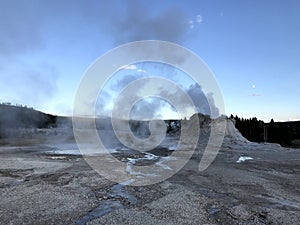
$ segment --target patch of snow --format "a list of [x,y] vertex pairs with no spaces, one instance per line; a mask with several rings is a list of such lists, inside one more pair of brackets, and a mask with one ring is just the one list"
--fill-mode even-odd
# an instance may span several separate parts
[[244,156],[240,156],[238,160],[235,162],[239,163],[244,162],[247,160],[253,160],[253,158],[251,157]]
[[64,156],[51,156],[48,158],[55,160],[59,159],[60,160],[66,159],[66,157]]
[[54,150],[48,151],[49,153],[54,154],[61,155],[59,154],[74,155],[81,155],[80,151],[77,149],[65,149],[63,150]]
[[[159,173],[159,171],[164,170],[174,170],[166,163],[169,161],[176,160],[177,158],[178,157],[169,156],[163,157],[159,157],[150,153],[146,153],[145,157],[141,158],[134,159],[132,158],[128,158],[127,157],[128,161],[126,168],[126,172],[138,179],[146,177],[155,177],[160,176],[156,173],[144,173],[144,171],[139,167],[133,168],[135,167],[134,164],[139,160],[144,159],[151,160],[159,158],[159,160],[153,165],[151,166],[155,166],[152,168]],[[141,171],[135,171],[135,169],[141,169]]]
[[137,178],[150,177],[156,177],[159,175],[152,173],[148,173],[148,174],[140,172],[133,171],[135,170],[132,168],[132,164],[128,163],[127,164],[126,169],[127,170],[125,171],[131,175],[136,175]]
[[157,162],[155,162],[157,163],[155,164],[160,166],[164,169],[169,170],[174,170],[168,166],[169,165],[163,164],[167,161],[174,160],[177,158],[175,157],[168,156],[167,157],[163,157]]
[[177,150],[177,146],[173,145],[167,148],[171,151]]
[[79,149],[75,147],[76,148],[59,148],[48,151],[49,153],[56,154],[76,155],[93,156],[97,156],[105,154],[109,154],[113,153],[118,152],[117,149],[107,149],[89,148],[85,148],[80,151]]
[[142,160],[155,160],[159,157],[155,155],[150,153],[146,153],[144,157],[140,158],[135,158],[137,159],[133,158],[127,158],[127,159],[129,163],[134,164],[139,161]]

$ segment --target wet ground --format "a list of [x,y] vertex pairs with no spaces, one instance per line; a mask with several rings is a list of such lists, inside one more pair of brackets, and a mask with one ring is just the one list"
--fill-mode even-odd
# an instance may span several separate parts
[[[300,149],[284,149],[277,145],[231,142],[227,139],[213,164],[204,171],[199,173],[198,168],[201,153],[195,153],[186,166],[173,176],[166,180],[156,184],[139,187],[115,183],[104,178],[94,171],[80,155],[54,154],[58,149],[46,143],[32,142],[22,145],[21,141],[8,144],[3,144],[0,148],[0,224],[156,224],[300,224]],[[160,162],[161,158],[170,156],[172,152],[165,148],[158,148],[149,153],[136,153],[132,151],[117,151],[113,153],[115,157],[126,162],[143,165]]]

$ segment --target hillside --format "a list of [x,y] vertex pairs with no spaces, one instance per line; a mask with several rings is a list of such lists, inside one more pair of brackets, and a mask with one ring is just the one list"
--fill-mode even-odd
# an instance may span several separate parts
[[0,104],[0,138],[6,136],[6,130],[8,129],[31,128],[47,128],[55,126],[56,124],[57,117],[52,115],[43,113],[32,108],[27,108],[26,106],[12,105],[8,103],[4,103]]

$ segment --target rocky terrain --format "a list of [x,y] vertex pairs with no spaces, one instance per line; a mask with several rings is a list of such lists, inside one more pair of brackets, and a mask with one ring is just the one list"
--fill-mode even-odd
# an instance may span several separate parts
[[[207,129],[203,129],[196,151],[188,162],[181,170],[171,177],[158,183],[144,186],[132,186],[128,183],[119,184],[105,178],[94,171],[79,153],[71,130],[67,128],[38,129],[30,132],[32,135],[16,138],[1,139],[0,154],[0,218],[1,224],[156,224],[300,224],[300,149],[292,149],[284,148],[279,145],[266,143],[260,144],[250,142],[243,138],[235,128],[232,122],[228,121],[225,137],[221,148],[216,158],[210,166],[201,173],[198,169],[200,160],[207,142]],[[145,153],[119,149],[111,153],[115,158],[129,164],[142,165],[160,163],[162,170],[167,168],[165,162],[175,149],[163,145],[153,150]],[[176,134],[169,134],[168,145],[176,138]],[[202,123],[202,127],[209,126],[210,120]]]

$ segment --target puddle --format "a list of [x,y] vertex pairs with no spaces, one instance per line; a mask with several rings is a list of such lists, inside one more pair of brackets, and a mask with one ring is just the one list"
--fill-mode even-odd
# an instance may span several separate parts
[[76,225],[84,225],[88,222],[92,220],[103,216],[115,210],[119,209],[124,208],[124,206],[119,199],[120,197],[124,199],[134,205],[136,205],[138,202],[137,198],[133,195],[126,191],[125,191],[121,189],[127,185],[128,185],[134,181],[135,180],[128,180],[128,181],[112,186],[112,193],[108,196],[116,199],[112,200],[112,199],[102,201],[99,205],[98,207],[97,207],[87,214],[81,219],[75,222]]
[[133,195],[132,195],[128,192],[124,190],[122,190],[122,188],[134,182],[134,180],[129,180],[122,183],[118,184],[117,184],[112,187],[113,193],[109,196],[114,197],[120,197],[124,198],[132,204],[137,204],[137,198]]
[[160,157],[150,153],[147,153],[144,157],[140,158],[135,158],[137,159],[131,158],[127,158],[128,162],[126,168],[126,172],[130,174],[131,175],[136,176],[136,178],[155,177],[156,177],[160,175],[156,173],[146,173],[134,170],[133,165],[135,165],[139,163],[141,164],[143,163],[144,164],[150,162],[154,162],[153,167],[154,168],[155,166],[157,172],[159,173],[162,170],[168,170],[172,171],[173,170],[172,168],[168,166],[168,161],[176,160],[178,158],[169,156],[164,157]]
[[283,206],[284,206],[296,209],[298,210],[300,208],[300,204],[297,202],[291,201],[287,199],[278,199],[278,203]]
[[24,183],[24,179],[17,179],[12,181],[11,181],[7,183],[2,184],[1,182],[0,184],[0,188],[8,188],[20,185]]
[[198,190],[196,191],[199,191],[202,195],[203,193],[206,197],[213,198],[222,198],[226,196],[226,194],[222,193],[215,192],[214,190],[206,188],[200,187],[196,189]]
[[221,210],[218,208],[216,208],[212,207],[214,208],[209,208],[208,211],[209,215],[212,215],[217,213]]
[[124,207],[120,202],[120,201],[107,200],[103,202],[99,205],[99,206],[90,212],[86,215],[80,220],[75,222],[76,225],[84,225],[88,222],[92,220],[100,217],[117,209],[123,208]]

